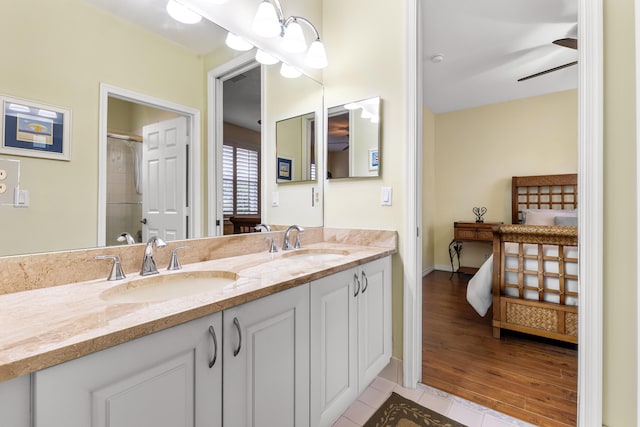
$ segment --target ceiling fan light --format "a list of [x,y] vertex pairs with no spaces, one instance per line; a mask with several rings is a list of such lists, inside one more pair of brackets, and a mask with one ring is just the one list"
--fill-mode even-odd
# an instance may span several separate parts
[[285,30],[282,42],[282,49],[290,53],[301,53],[305,51],[307,47],[302,28],[296,20],[292,20],[287,26]]
[[225,42],[227,46],[235,50],[240,51],[247,51],[253,48],[253,45],[242,38],[230,32],[227,35]]
[[327,67],[328,63],[325,49],[323,43],[319,40],[315,40],[311,45],[307,53],[305,61],[306,65],[311,68],[320,69]]
[[278,18],[274,6],[267,0],[265,0],[260,3],[252,24],[252,28],[255,33],[263,37],[274,37],[280,35],[281,31],[281,24]]
[[300,71],[293,67],[283,62],[280,71],[280,73],[283,77],[288,78],[295,78],[300,77],[302,73]]
[[260,49],[257,49],[255,59],[260,63],[266,65],[271,65],[275,64],[279,62],[279,60],[270,54]]
[[179,3],[174,0],[169,0],[166,7],[167,13],[174,19],[179,22],[186,24],[195,24],[201,21],[202,17],[198,14],[180,3]]

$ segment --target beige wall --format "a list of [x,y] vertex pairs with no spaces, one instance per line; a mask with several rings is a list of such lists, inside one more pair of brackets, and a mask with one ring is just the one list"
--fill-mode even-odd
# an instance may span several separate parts
[[[528,175],[576,173],[578,157],[577,132],[577,91],[573,90],[437,115],[435,119],[435,214],[433,222],[434,236],[434,261],[436,268],[450,268],[448,246],[453,236],[453,221],[475,221],[472,207],[486,207],[485,221],[511,222],[511,177],[517,175]],[[465,243],[462,258],[462,265],[479,266],[492,250],[489,244]]]
[[636,269],[638,261],[636,249],[636,176],[637,172],[635,130],[635,91],[634,0],[629,0],[603,1],[604,11],[604,150],[603,154],[604,170],[604,269],[603,273],[604,341],[603,418],[604,425],[611,427],[636,425],[637,409],[637,318],[638,314]]
[[[80,0],[27,0],[18,2],[1,2],[0,7],[0,37],[8,41],[3,48],[3,68],[0,74],[0,91],[4,94],[71,109],[71,162],[21,157],[13,157],[21,161],[21,187],[30,191],[30,208],[0,207],[4,221],[0,224],[0,233],[3,237],[0,247],[0,255],[95,246],[97,231],[97,189],[99,94],[100,83],[105,83],[202,110],[207,92],[202,79],[203,63],[194,53],[131,25],[95,8]],[[36,239],[25,239],[28,235],[40,237]]]
[[[406,97],[404,90],[405,71],[404,6],[390,7],[388,2],[380,0],[324,0],[323,37],[328,53],[329,66],[323,71],[323,80],[325,87],[325,106],[328,108],[348,102],[378,96],[382,99],[381,175],[379,178],[331,180],[325,183],[325,225],[332,227],[347,227],[398,230],[400,238],[400,254],[393,259],[393,355],[402,358],[402,310],[403,292],[402,243],[404,239],[404,174],[406,159],[405,105]],[[383,186],[393,187],[393,206],[387,207],[380,206],[380,191]]]

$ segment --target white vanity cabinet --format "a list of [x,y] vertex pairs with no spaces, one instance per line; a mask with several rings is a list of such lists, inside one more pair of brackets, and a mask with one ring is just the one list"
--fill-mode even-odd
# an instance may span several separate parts
[[31,399],[30,376],[27,374],[4,382],[0,382],[0,426],[23,427],[31,427],[31,412],[30,403]]
[[223,316],[224,343],[223,348],[224,367],[223,374],[223,415],[225,427],[303,427],[309,425],[309,285],[305,284],[224,311]]
[[312,426],[329,426],[339,417],[391,360],[391,257],[387,257],[320,279],[310,284],[310,338],[311,383],[310,392],[310,417]]
[[222,357],[221,350],[222,312],[211,315],[37,372],[33,376],[34,427],[110,427],[139,427],[222,426]]

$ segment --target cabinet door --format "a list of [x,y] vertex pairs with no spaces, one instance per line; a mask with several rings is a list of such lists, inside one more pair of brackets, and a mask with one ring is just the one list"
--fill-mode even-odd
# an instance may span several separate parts
[[314,281],[311,285],[310,349],[311,373],[311,426],[331,426],[358,396],[357,361],[357,293],[358,289],[354,280],[355,268]]
[[30,379],[30,375],[25,375],[6,381],[0,383],[0,426],[23,427],[31,427],[31,417],[30,398],[31,394]]
[[359,388],[358,393],[362,392],[375,378],[390,361],[391,351],[391,257],[386,257],[361,266],[359,270],[361,289],[358,299],[358,322]]
[[221,313],[213,315],[131,341],[118,346],[34,373],[34,426],[39,427],[87,427],[124,427],[131,426],[142,427],[221,426],[221,356],[219,352],[215,364],[208,368],[214,357],[215,348],[210,327],[218,334],[221,330]]
[[309,425],[309,286],[302,285],[285,291],[223,311],[224,350],[223,391],[223,420],[225,426],[303,427]]

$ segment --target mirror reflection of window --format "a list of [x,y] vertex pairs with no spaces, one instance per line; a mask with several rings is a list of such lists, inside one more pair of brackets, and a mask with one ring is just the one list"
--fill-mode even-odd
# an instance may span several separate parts
[[328,112],[327,131],[327,178],[370,177],[379,176],[380,158],[380,97],[375,97],[330,108]]

